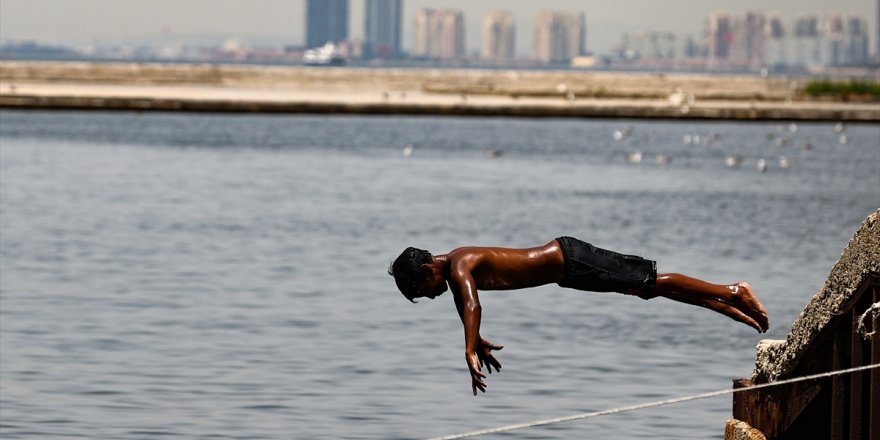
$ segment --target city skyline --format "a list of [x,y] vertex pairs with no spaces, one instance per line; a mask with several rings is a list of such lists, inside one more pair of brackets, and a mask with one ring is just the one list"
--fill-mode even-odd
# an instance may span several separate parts
[[[256,4],[239,0],[192,0],[183,4],[166,0],[153,0],[149,5],[131,0],[74,0],[62,3],[45,0],[4,0],[0,5],[0,41],[33,40],[51,44],[85,45],[121,43],[148,40],[171,41],[209,35],[245,38],[261,38],[280,44],[305,45],[305,0],[264,0]],[[537,4],[523,0],[469,2],[462,0],[433,1],[427,0],[408,0],[403,2],[403,34],[401,39],[404,50],[411,50],[415,40],[413,32],[416,12],[422,8],[453,8],[462,10],[465,24],[465,50],[467,54],[480,53],[483,17],[491,9],[509,10],[513,14],[516,28],[516,55],[530,57],[533,53],[533,22],[539,11],[547,9],[584,13],[586,18],[586,51],[602,54],[609,52],[620,40],[624,32],[647,31],[667,31],[698,37],[702,35],[706,17],[720,11],[736,14],[755,11],[789,17],[802,13],[821,14],[833,12],[864,17],[877,17],[876,0],[844,0],[837,2],[778,0],[771,5],[755,0],[744,0],[734,5],[719,0],[695,1],[671,0],[658,4],[649,0],[620,0],[613,5],[569,0],[547,0]],[[349,36],[354,39],[365,39],[365,0],[351,0],[349,8]],[[872,37],[871,52],[875,52],[877,23],[869,19],[869,33]]]

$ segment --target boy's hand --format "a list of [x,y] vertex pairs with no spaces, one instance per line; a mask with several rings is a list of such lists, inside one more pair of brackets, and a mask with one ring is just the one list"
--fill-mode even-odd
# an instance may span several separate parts
[[475,397],[477,394],[477,389],[484,393],[487,386],[485,382],[482,380],[485,376],[480,370],[480,361],[476,353],[466,353],[466,358],[472,381],[472,388]]
[[495,368],[496,372],[500,372],[501,366],[500,361],[497,360],[492,353],[493,350],[501,350],[504,346],[495,344],[485,339],[480,338],[477,349],[477,353],[481,366],[485,365],[490,375],[492,372],[492,368]]

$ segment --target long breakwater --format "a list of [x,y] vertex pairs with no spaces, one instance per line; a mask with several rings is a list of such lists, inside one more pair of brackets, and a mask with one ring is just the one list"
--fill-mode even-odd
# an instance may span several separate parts
[[880,103],[869,100],[840,100],[809,97],[804,91],[808,81],[802,78],[776,77],[593,72],[585,71],[535,71],[456,69],[322,68],[311,67],[126,63],[0,62],[0,107],[21,109],[175,111],[204,112],[377,114],[676,119],[880,121]]

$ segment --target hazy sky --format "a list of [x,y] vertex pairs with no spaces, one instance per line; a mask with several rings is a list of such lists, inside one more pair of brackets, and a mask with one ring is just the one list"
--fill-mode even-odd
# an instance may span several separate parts
[[[27,40],[76,46],[147,41],[193,42],[193,35],[209,35],[217,38],[238,37],[246,40],[302,44],[304,40],[304,0],[0,0],[0,41]],[[517,29],[517,50],[519,55],[530,55],[532,42],[532,19],[539,9],[552,9],[585,11],[587,19],[587,48],[602,54],[619,42],[623,31],[664,30],[697,36],[702,32],[704,18],[712,12],[725,11],[736,13],[748,10],[758,10],[790,17],[805,12],[816,13],[837,12],[867,17],[872,37],[876,31],[878,0],[617,0],[612,1],[538,0],[404,0],[404,48],[411,47],[412,23],[416,10],[425,7],[448,7],[461,9],[465,12],[467,52],[479,51],[480,27],[484,13],[490,9],[507,9],[515,14]],[[364,0],[351,0],[351,32],[353,39],[362,36]]]

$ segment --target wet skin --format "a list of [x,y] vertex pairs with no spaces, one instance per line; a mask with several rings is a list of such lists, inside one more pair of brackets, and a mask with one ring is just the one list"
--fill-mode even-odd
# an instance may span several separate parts
[[[443,255],[433,256],[431,262],[421,266],[427,280],[420,287],[418,297],[436,298],[450,288],[464,328],[465,338],[465,355],[472,381],[473,394],[486,389],[485,376],[480,369],[484,364],[491,375],[493,368],[500,372],[501,365],[492,352],[504,348],[481,337],[479,331],[482,313],[477,290],[513,290],[560,282],[564,275],[564,260],[563,253],[557,241],[553,240],[544,246],[521,249],[490,247],[462,247]],[[748,284],[744,282],[728,285],[717,285],[679,274],[658,274],[654,292],[636,292],[646,299],[656,296],[662,296],[677,301],[704,307],[751,326],[760,332],[765,332],[769,326],[767,314]]]

